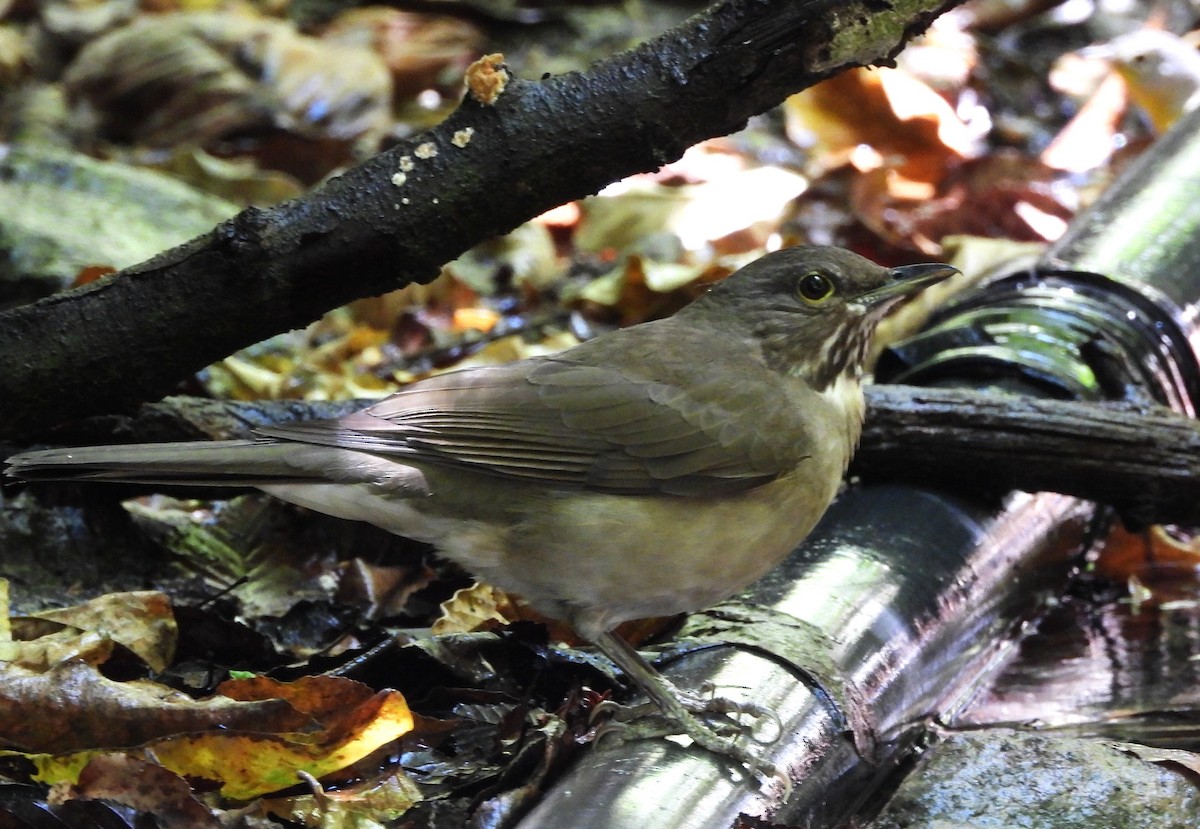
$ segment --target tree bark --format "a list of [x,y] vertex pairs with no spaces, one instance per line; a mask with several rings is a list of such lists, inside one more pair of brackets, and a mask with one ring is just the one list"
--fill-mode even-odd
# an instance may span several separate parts
[[961,492],[1054,491],[1116,507],[1127,524],[1172,523],[1200,524],[1200,422],[1163,407],[1121,402],[1086,402],[1055,400],[963,390],[880,385],[867,389],[868,414],[861,444],[851,471],[865,478],[907,481]]
[[[333,306],[434,277],[441,265],[484,239],[506,232],[553,206],[587,195],[614,180],[661,166],[701,140],[734,131],[785,97],[849,67],[886,62],[916,33],[956,0],[725,0],[652,41],[580,72],[533,81],[512,79],[492,105],[468,97],[440,126],[360,165],[305,197],[265,210],[249,209],[203,236],[95,284],[0,314],[0,436],[13,437],[86,415],[125,410],[168,393],[182,377],[236,350],[284,330],[305,325]],[[422,143],[436,148],[437,155],[416,152]]]

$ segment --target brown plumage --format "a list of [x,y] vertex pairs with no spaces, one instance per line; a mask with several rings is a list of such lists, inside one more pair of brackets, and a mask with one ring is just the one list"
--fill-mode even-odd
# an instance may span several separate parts
[[806,536],[834,497],[857,440],[862,419],[861,366],[876,322],[896,299],[955,272],[942,264],[886,269],[842,249],[801,246],[771,254],[747,266],[672,317],[610,333],[559,354],[434,376],[341,420],[281,425],[260,430],[263,440],[99,447],[32,452],[10,458],[9,475],[30,480],[63,478],[254,485],[294,503],[433,543],[447,556],[490,583],[520,594],[541,612],[567,621],[616,661],[697,743],[762,768],[756,756],[696,719],[663,678],[609,630],[624,619],[691,611],[730,596],[771,568]]

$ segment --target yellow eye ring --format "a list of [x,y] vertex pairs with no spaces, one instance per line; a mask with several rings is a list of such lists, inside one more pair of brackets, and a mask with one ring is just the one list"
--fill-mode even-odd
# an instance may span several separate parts
[[835,290],[832,280],[822,273],[815,271],[806,274],[800,278],[797,284],[797,292],[801,299],[810,304],[820,303],[828,299],[833,295]]

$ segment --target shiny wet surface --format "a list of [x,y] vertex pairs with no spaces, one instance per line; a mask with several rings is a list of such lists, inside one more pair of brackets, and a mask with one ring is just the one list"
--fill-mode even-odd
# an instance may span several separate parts
[[1065,731],[1080,736],[1095,736],[1194,750],[1200,747],[1200,596],[1200,569],[1188,561],[1143,561],[1123,583],[1104,576],[1081,574],[1068,594],[1020,644],[1018,653],[992,686],[953,723],[957,727],[1004,724]]

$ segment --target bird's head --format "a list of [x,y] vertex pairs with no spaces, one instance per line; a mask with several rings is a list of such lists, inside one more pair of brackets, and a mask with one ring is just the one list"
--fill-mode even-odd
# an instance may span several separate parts
[[764,256],[724,280],[691,306],[692,312],[708,315],[714,327],[752,337],[760,343],[767,361],[778,370],[802,377],[817,391],[822,391],[844,373],[858,379],[877,323],[895,302],[959,271],[945,264],[920,264],[886,268],[841,248],[808,246],[786,249]]

